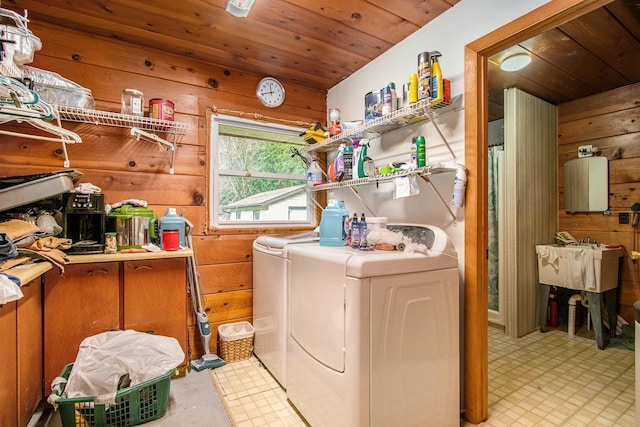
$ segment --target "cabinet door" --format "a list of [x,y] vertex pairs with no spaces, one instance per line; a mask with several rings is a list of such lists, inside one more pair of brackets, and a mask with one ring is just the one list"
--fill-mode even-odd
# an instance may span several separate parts
[[17,367],[17,302],[12,302],[0,306],[0,360],[2,364],[2,369],[0,369],[0,426],[16,426],[18,421],[17,414],[17,398],[16,394],[17,382],[17,377],[16,373]]
[[43,372],[42,364],[43,358],[42,329],[42,310],[41,279],[38,278],[21,287],[24,297],[17,301],[17,338],[18,354],[17,358],[18,416],[18,422],[20,426],[26,426],[43,396],[42,382]]
[[126,261],[124,267],[124,328],[140,331],[153,331],[157,334],[176,338],[185,352],[187,348],[186,303],[186,262],[182,257],[173,259]]
[[51,381],[58,376],[65,365],[75,360],[80,343],[87,337],[120,327],[119,300],[119,263],[96,263],[88,264],[66,265],[64,275],[60,276],[57,269],[49,271],[45,278],[44,309],[44,340],[45,368],[44,372],[45,390],[49,393]]

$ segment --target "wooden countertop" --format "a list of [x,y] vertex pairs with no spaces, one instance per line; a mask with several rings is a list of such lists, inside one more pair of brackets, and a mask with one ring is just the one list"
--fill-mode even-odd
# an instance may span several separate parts
[[22,286],[24,285],[40,276],[45,273],[53,267],[52,263],[46,262],[35,262],[37,263],[21,264],[2,272],[16,277],[20,280]]
[[95,263],[106,262],[124,261],[173,258],[185,258],[193,255],[193,250],[189,249],[183,249],[176,251],[141,252],[131,253],[99,254],[73,255],[69,255],[70,264]]
[[[103,254],[69,255],[70,264],[96,263],[105,262],[113,262],[139,260],[154,259],[179,258],[185,258],[193,255],[193,252],[190,248],[177,251],[167,251],[151,252],[129,253]],[[36,262],[34,263],[24,264],[18,265],[3,272],[4,273],[17,277],[23,285],[37,278],[53,268],[52,264],[48,262]]]

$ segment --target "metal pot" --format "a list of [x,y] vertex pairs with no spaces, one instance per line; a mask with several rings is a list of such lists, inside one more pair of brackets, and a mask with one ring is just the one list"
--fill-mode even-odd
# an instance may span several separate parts
[[109,225],[108,229],[116,232],[116,242],[118,249],[137,248],[152,243],[157,243],[156,228],[157,217],[151,209],[146,208],[134,207],[130,205],[123,205],[122,207],[114,209],[109,213],[108,218]]

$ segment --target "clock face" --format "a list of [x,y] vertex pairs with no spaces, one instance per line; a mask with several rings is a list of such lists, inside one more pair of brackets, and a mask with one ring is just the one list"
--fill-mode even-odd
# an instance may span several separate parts
[[284,88],[278,80],[270,77],[264,77],[259,83],[256,90],[257,96],[261,103],[266,106],[272,108],[278,107],[284,102],[285,94]]

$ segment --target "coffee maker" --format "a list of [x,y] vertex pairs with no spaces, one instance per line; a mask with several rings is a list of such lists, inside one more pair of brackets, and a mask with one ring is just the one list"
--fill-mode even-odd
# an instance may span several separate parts
[[63,236],[72,240],[72,247],[65,252],[79,254],[100,253],[104,252],[105,220],[104,195],[100,194],[64,193],[62,197]]

